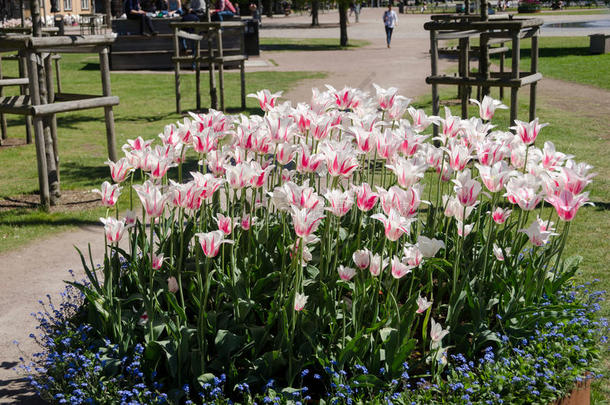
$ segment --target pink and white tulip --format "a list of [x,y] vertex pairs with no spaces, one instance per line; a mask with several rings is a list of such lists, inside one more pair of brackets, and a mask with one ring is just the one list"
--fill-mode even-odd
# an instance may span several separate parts
[[513,210],[507,209],[503,209],[500,207],[496,207],[496,209],[491,213],[493,221],[497,224],[504,224],[510,215],[512,211]]
[[264,111],[268,111],[276,106],[277,100],[282,94],[282,92],[272,93],[269,90],[266,89],[259,91],[255,94],[249,94],[246,96],[258,99],[260,108]]
[[391,241],[396,241],[405,233],[410,234],[410,224],[414,221],[402,217],[396,210],[392,209],[387,217],[383,214],[379,213],[371,216],[372,219],[376,219],[383,223],[386,237]]
[[364,248],[366,249],[357,250],[353,253],[352,258],[354,262],[354,263],[359,269],[363,270],[368,268],[370,263],[371,253],[368,249]]
[[441,240],[436,239],[432,238],[429,238],[423,235],[419,235],[417,242],[417,246],[423,257],[428,258],[434,257],[438,252],[441,248],[445,248],[445,243]]
[[115,162],[109,160],[104,162],[109,166],[112,178],[115,183],[119,183],[123,182],[134,169],[134,166],[130,163],[128,158],[124,157]]
[[109,243],[118,243],[121,239],[126,228],[124,221],[115,219],[114,217],[108,217],[106,218],[100,218],[100,220],[104,225],[104,229],[106,238]]
[[294,303],[294,310],[298,312],[302,311],[304,308],[307,302],[308,298],[309,297],[304,294],[298,293],[295,294]]
[[480,102],[475,99],[470,99],[471,102],[478,105],[479,109],[479,115],[482,120],[488,121],[492,119],[495,113],[495,109],[507,109],[508,107],[504,105],[501,101],[494,99],[488,96],[484,96],[483,100]]
[[469,168],[460,173],[454,181],[455,184],[454,189],[458,200],[462,206],[469,207],[475,205],[482,187],[479,182],[471,178],[471,174]]
[[399,279],[411,272],[412,268],[413,267],[403,263],[398,257],[394,256],[391,261],[391,272],[392,276],[396,279]]
[[161,269],[162,266],[164,261],[164,254],[157,255],[153,254],[152,259],[152,269],[157,270]]
[[354,186],[354,190],[356,194],[356,202],[357,206],[361,211],[366,212],[370,211],[376,204],[379,198],[379,195],[373,191],[368,183],[363,183],[359,186]]
[[325,218],[322,214],[315,210],[311,211],[304,208],[302,209],[297,209],[296,207],[292,207],[292,213],[293,225],[296,235],[301,238],[309,236],[316,231],[319,225],[322,218]]
[[337,270],[339,274],[340,279],[344,281],[350,281],[356,274],[356,270],[352,268],[343,266],[341,264]]
[[346,215],[351,209],[353,205],[354,201],[352,194],[350,190],[343,192],[337,189],[333,189],[328,191],[324,196],[329,201],[329,207],[325,208],[334,215],[340,217]]
[[534,143],[539,133],[542,128],[548,125],[547,123],[543,124],[539,124],[538,117],[536,119],[528,123],[523,121],[515,120],[516,126],[510,128],[515,130],[517,135],[525,145],[530,145]]
[[235,227],[238,225],[237,222],[232,219],[232,218],[219,213],[215,219],[218,227],[218,230],[222,231],[225,235],[230,235]]
[[432,301],[428,301],[426,297],[419,296],[416,300],[418,307],[416,311],[417,314],[421,314],[425,312],[432,304]]
[[559,195],[549,195],[546,200],[554,207],[560,219],[567,221],[571,221],[575,216],[580,207],[589,201],[587,192],[580,194],[575,194],[568,190],[564,189],[560,193]]
[[97,189],[91,191],[98,194],[102,197],[101,198],[102,205],[106,207],[112,207],[116,204],[121,193],[122,188],[117,184],[111,184],[105,180],[101,186],[101,190]]
[[150,181],[148,180],[142,185],[134,185],[133,187],[136,191],[147,214],[151,219],[160,217],[164,211],[166,203],[172,196],[170,193],[166,194],[162,193],[160,188]]
[[207,258],[212,258],[217,256],[220,250],[221,245],[225,243],[232,244],[235,242],[231,240],[224,239],[225,233],[220,230],[210,232],[206,233],[200,233],[194,234],[198,239],[203,252]]

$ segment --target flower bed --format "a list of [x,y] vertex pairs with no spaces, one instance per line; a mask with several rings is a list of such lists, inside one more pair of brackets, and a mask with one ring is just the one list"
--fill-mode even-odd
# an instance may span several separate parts
[[[70,312],[45,330],[50,354],[42,355],[43,375],[33,378],[43,397],[84,400],[97,396],[86,385],[91,383],[110,401],[194,402],[254,401],[322,400],[332,402],[371,401],[547,403],[563,396],[586,371],[591,373],[603,325],[593,318],[597,295],[573,293],[568,287],[579,260],[561,258],[572,218],[588,198],[583,190],[592,179],[591,167],[555,150],[549,141],[542,150],[533,145],[543,124],[518,122],[514,133],[496,130],[490,122],[496,108],[506,107],[487,97],[479,103],[481,118],[462,120],[446,110],[444,118],[428,116],[391,89],[378,89],[374,99],[355,89],[329,89],[325,93],[314,90],[311,105],[278,104],[278,95],[263,91],[256,95],[265,116],[233,117],[212,110],[165,128],[158,147],[140,137],[124,145],[125,158],[109,164],[115,185],[105,182],[98,191],[112,216],[104,218],[107,254],[99,272],[83,257],[88,281],[70,283],[82,293],[82,305],[72,304]],[[58,375],[81,372],[81,360],[86,376],[78,386],[56,385]],[[127,186],[129,209],[122,220],[117,200]],[[441,127],[437,139],[425,134],[434,124]],[[143,208],[139,219],[133,211],[136,194]]]
[[541,5],[540,1],[536,0],[524,0],[519,2],[518,7],[518,13],[537,13],[541,11]]

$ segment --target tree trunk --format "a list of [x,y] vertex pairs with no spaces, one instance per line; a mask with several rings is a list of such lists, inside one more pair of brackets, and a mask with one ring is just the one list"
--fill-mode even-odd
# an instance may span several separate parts
[[339,1],[339,6],[340,28],[340,46],[348,46],[347,23],[348,19],[347,12],[348,8],[345,1]]
[[263,6],[264,4],[264,10],[268,18],[269,17],[273,17],[273,7],[274,3],[273,0],[264,0]]
[[105,3],[106,18],[108,27],[112,27],[112,9],[111,0],[105,0],[104,5]]
[[30,1],[30,11],[32,22],[32,34],[34,37],[38,37],[42,36],[41,27],[42,29],[42,23],[40,13],[40,6],[38,1]]
[[311,9],[311,14],[312,20],[311,25],[314,26],[319,26],[319,21],[318,17],[319,11],[319,0],[312,0]]

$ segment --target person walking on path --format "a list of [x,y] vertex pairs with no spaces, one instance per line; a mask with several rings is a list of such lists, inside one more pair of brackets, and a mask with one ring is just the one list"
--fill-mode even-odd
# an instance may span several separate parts
[[388,8],[384,13],[383,18],[386,34],[387,47],[390,48],[392,33],[394,28],[397,24],[398,20],[397,15],[392,9],[392,5],[389,3]]

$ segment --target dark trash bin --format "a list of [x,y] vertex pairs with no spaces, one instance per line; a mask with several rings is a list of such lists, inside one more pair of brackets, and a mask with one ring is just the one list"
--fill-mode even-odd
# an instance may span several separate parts
[[260,55],[259,36],[259,21],[256,19],[244,19],[245,23],[244,42],[246,55],[251,56],[256,56]]
[[[465,11],[465,5],[462,3],[457,3],[456,6],[456,13],[464,13]],[[476,6],[473,1],[470,4],[470,12],[472,13],[476,10]]]
[[58,35],[62,36],[65,35],[64,24],[64,20],[63,15],[57,14],[55,15],[54,16],[54,26],[58,28],[59,29],[58,34]]

